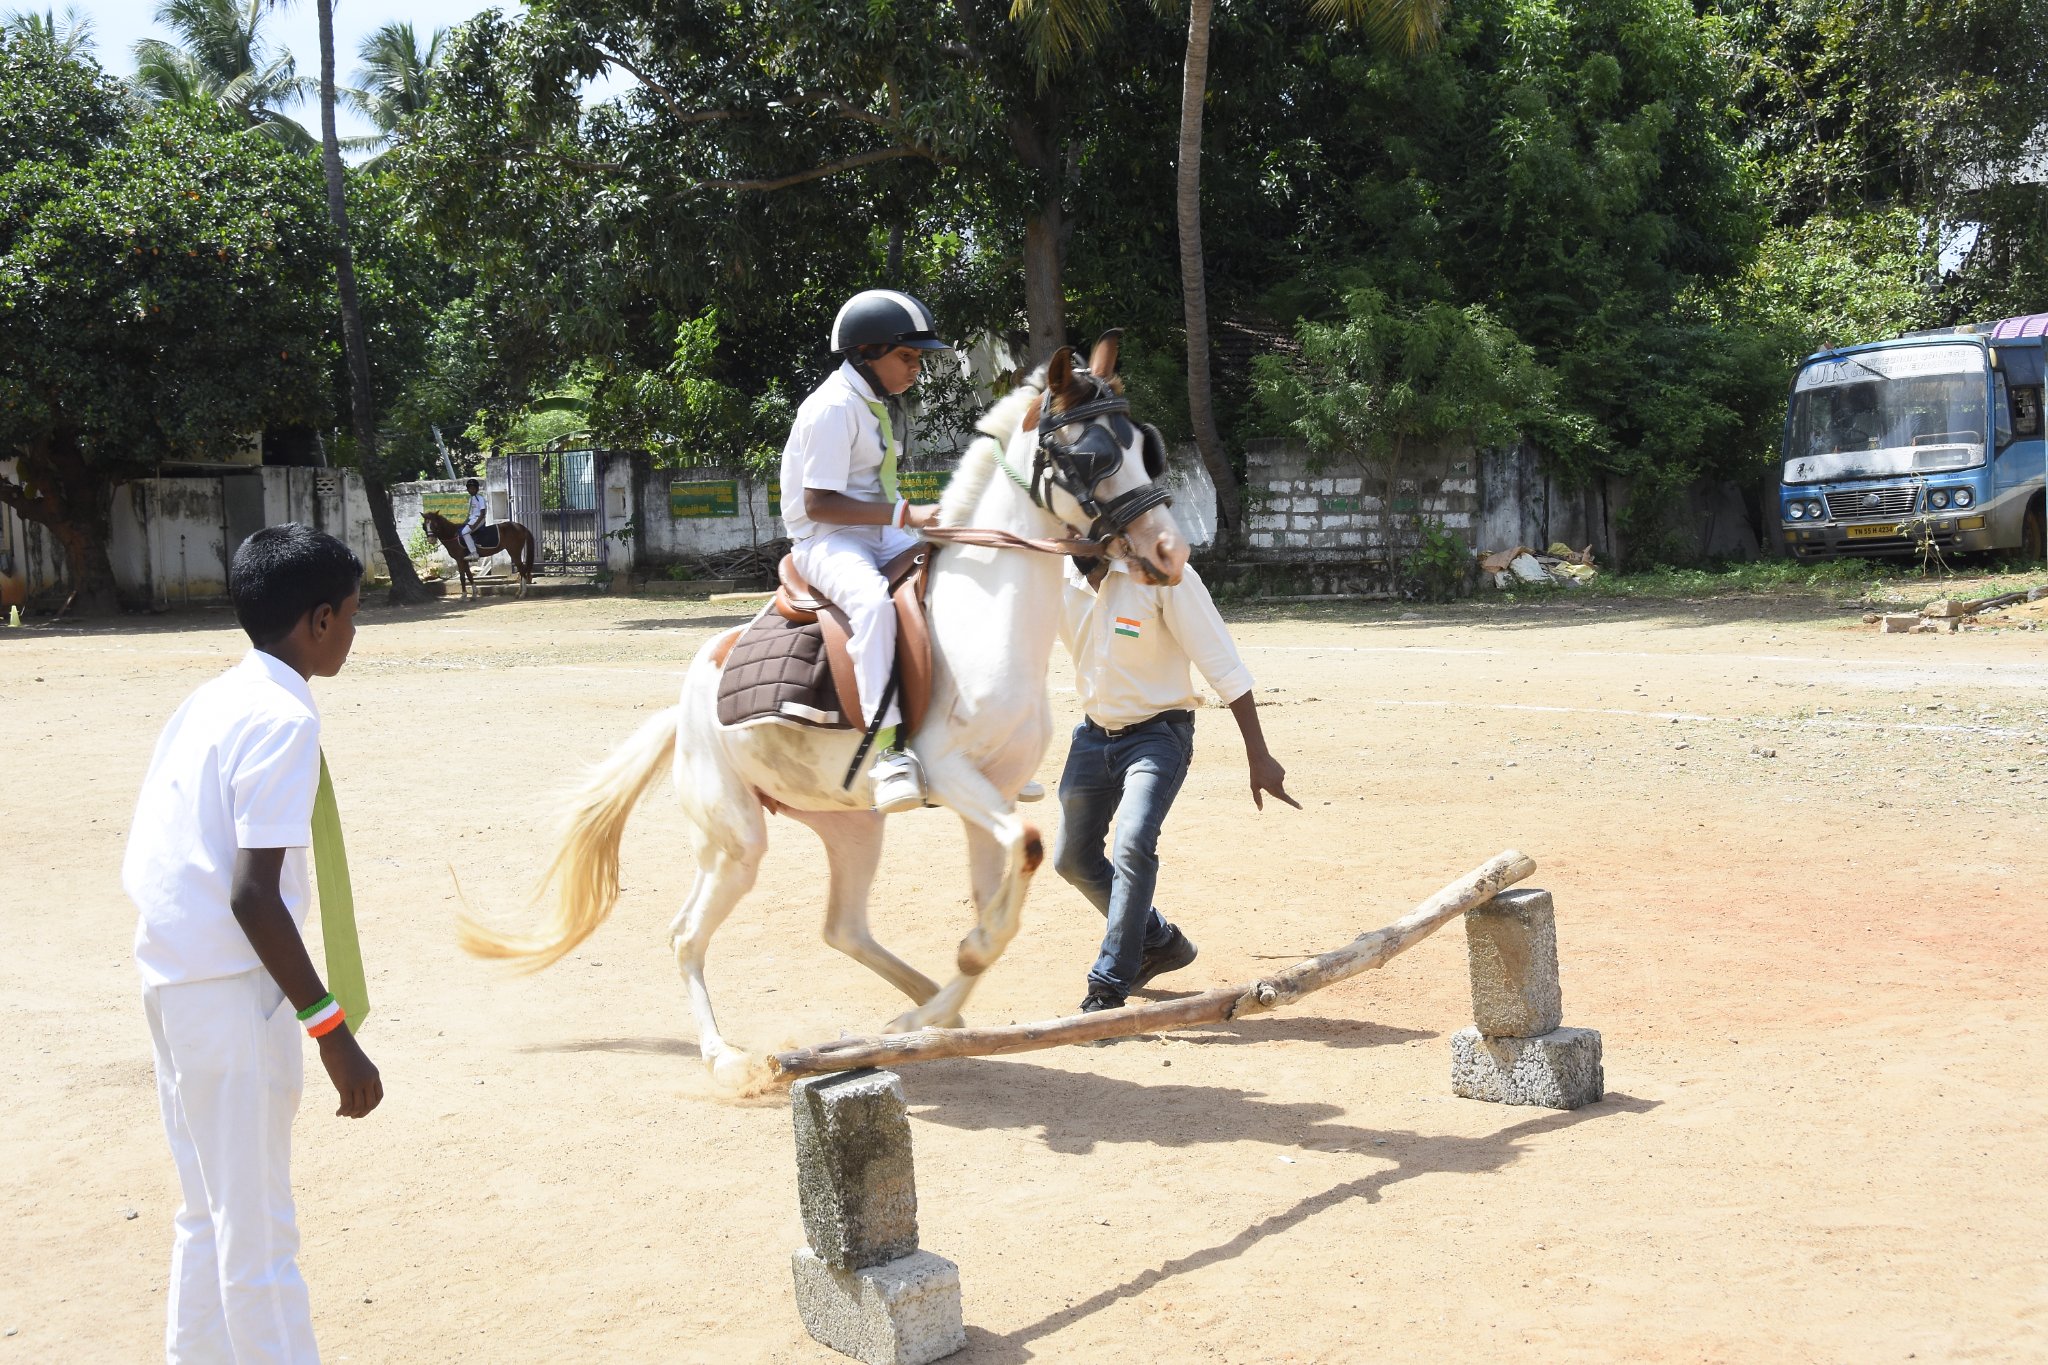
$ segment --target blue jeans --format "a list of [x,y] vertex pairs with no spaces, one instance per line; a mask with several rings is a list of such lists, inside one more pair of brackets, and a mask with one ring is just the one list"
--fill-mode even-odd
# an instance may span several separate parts
[[[1144,952],[1165,945],[1174,929],[1151,903],[1158,875],[1157,843],[1162,825],[1185,778],[1194,748],[1192,719],[1172,719],[1114,739],[1086,723],[1076,727],[1058,791],[1063,815],[1055,852],[1055,869],[1105,915],[1108,926],[1099,956],[1089,974],[1089,991],[1126,997],[1139,972]],[[1113,819],[1115,830],[1105,858],[1105,843]]]

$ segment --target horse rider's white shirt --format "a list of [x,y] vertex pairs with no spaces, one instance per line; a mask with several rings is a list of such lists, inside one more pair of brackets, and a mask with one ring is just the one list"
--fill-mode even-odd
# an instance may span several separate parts
[[801,404],[783,453],[780,477],[782,516],[790,538],[796,542],[836,528],[813,523],[805,512],[804,489],[841,492],[866,502],[884,501],[880,472],[884,458],[879,419],[867,404],[881,401],[850,362],[843,362]]
[[1100,726],[1112,729],[1141,722],[1166,711],[1195,708],[1197,701],[1189,673],[1192,662],[1225,705],[1249,692],[1254,684],[1200,575],[1189,565],[1179,585],[1162,588],[1141,583],[1121,560],[1112,561],[1097,590],[1069,559],[1062,594],[1060,633],[1074,664],[1077,691],[1086,715]]
[[464,528],[473,530],[481,527],[487,519],[487,502],[483,494],[472,494],[469,500],[469,509]]
[[231,885],[237,849],[285,848],[279,891],[294,920],[302,927],[311,901],[306,858],[320,763],[320,722],[307,680],[274,656],[253,648],[236,666],[194,691],[170,718],[157,744],[137,802],[123,865],[123,887],[140,912],[133,948],[145,985],[152,987],[229,977],[260,968],[260,961],[230,907]]

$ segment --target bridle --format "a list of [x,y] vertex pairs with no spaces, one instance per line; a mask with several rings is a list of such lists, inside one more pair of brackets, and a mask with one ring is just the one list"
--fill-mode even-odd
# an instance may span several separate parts
[[[1090,373],[1077,367],[1076,378],[1086,376],[1097,386],[1094,398],[1052,415],[1049,388],[1039,401],[1037,452],[1028,478],[1016,470],[1000,447],[993,453],[998,467],[1042,509],[1059,516],[1050,504],[1050,489],[1057,486],[1074,498],[1091,520],[1087,531],[1061,539],[1034,538],[992,528],[927,526],[919,533],[928,541],[1022,550],[1088,559],[1104,558],[1113,543],[1121,539],[1126,556],[1138,558],[1126,535],[1131,524],[1150,509],[1171,504],[1172,496],[1159,482],[1166,470],[1165,439],[1154,425],[1136,424],[1142,436],[1147,483],[1105,503],[1093,494],[1095,485],[1120,470],[1133,425],[1128,419],[1129,403]],[[1078,439],[1070,443],[1055,440],[1053,431],[1079,423],[1090,424]]]
[[[1050,411],[1051,389],[1040,400],[1037,451],[1027,489],[1036,505],[1051,512],[1050,491],[1056,486],[1074,499],[1090,519],[1084,538],[1105,543],[1125,537],[1129,527],[1147,511],[1172,504],[1172,494],[1158,481],[1164,470],[1164,440],[1154,426],[1137,427],[1129,420],[1130,402],[1093,376],[1089,376],[1096,386],[1095,397],[1057,413]],[[1142,432],[1147,482],[1105,502],[1096,497],[1094,487],[1120,471],[1130,439]],[[1054,433],[1077,424],[1085,424],[1085,430],[1073,442],[1061,442]]]

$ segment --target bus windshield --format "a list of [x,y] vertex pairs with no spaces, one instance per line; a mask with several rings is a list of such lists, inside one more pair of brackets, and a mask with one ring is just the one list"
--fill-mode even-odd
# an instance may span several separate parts
[[1981,347],[1959,344],[1871,351],[1816,360],[1804,367],[1795,382],[1784,479],[1792,483],[1965,468],[1985,460],[1987,360]]

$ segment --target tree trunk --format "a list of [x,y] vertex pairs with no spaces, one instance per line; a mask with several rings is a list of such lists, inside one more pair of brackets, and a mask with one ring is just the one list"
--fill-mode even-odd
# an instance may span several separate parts
[[1063,110],[1057,86],[1047,86],[1027,105],[1028,114],[1013,113],[1006,123],[1019,163],[1040,178],[1041,194],[1038,211],[1026,219],[1023,258],[1029,350],[1024,362],[1027,369],[1042,363],[1067,340],[1062,275],[1067,224],[1064,209],[1066,170],[1060,151]]
[[1215,487],[1219,517],[1218,541],[1242,532],[1242,501],[1238,482],[1213,417],[1205,271],[1201,234],[1200,167],[1203,117],[1213,0],[1192,0],[1184,74],[1177,175],[1176,202],[1187,343],[1187,379],[1190,421],[1201,457]]
[[373,392],[366,334],[358,301],[346,209],[344,172],[339,150],[336,122],[335,56],[333,25],[333,0],[316,0],[319,27],[322,160],[336,259],[337,285],[351,395],[352,424],[358,452],[358,465],[390,579],[389,601],[396,606],[424,601],[426,597],[399,534],[377,455]]
[[1024,250],[1025,300],[1030,339],[1026,369],[1040,365],[1066,341],[1060,243],[1063,207],[1056,195],[1026,222]]
[[64,551],[64,568],[72,588],[56,615],[111,612],[121,606],[144,607],[146,599],[125,600],[117,587],[108,549],[111,533],[112,472],[89,464],[73,437],[63,434],[23,450],[17,469],[21,483],[0,478],[0,503],[25,520],[47,527]]

